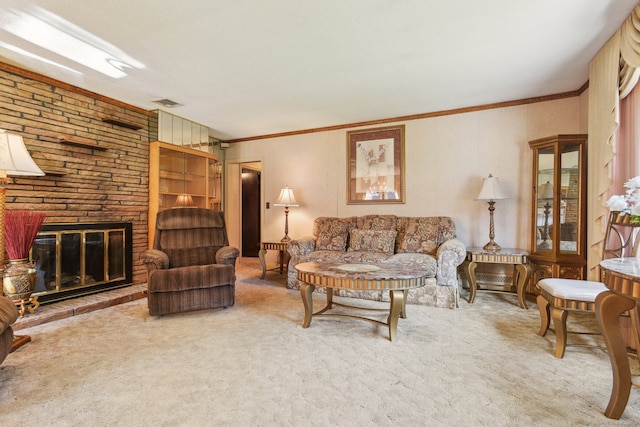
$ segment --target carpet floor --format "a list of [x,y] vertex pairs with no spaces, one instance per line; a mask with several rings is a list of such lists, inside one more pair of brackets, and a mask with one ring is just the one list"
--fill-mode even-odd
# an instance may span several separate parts
[[[389,342],[385,327],[347,318],[315,318],[308,329],[301,328],[304,312],[299,292],[285,289],[283,276],[269,272],[266,280],[260,280],[260,267],[256,260],[243,260],[239,265],[235,307],[159,318],[149,316],[145,298],[19,331],[32,337],[32,342],[9,355],[0,367],[0,425],[103,426],[420,426],[567,426],[640,426],[640,388],[634,388],[621,420],[608,420],[603,414],[611,392],[612,374],[607,354],[601,348],[569,346],[563,359],[554,358],[554,332],[538,337],[539,315],[533,303],[528,311],[518,307],[516,296],[480,293],[472,306],[463,300],[457,310],[408,305],[406,319],[399,319],[397,342]],[[569,328],[596,328],[593,316],[569,315]],[[599,336],[570,336],[569,343],[603,344]],[[634,376],[639,374],[638,360],[630,359]],[[370,306],[376,303],[350,299],[346,302]],[[323,295],[313,298],[317,308],[323,303]]]

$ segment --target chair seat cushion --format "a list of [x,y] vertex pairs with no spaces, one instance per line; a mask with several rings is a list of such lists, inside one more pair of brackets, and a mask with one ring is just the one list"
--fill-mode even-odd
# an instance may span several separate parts
[[148,289],[148,293],[163,292],[182,292],[188,290],[210,288],[235,284],[235,270],[232,265],[213,264],[209,265],[201,265],[163,270],[154,270],[149,274]]
[[598,294],[608,289],[602,282],[582,280],[555,278],[547,278],[539,281],[538,286],[552,296],[558,298],[589,302],[594,302]]

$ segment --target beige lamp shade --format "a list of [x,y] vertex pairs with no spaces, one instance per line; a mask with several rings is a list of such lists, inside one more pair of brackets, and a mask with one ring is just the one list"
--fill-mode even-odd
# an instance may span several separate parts
[[192,196],[188,194],[181,194],[177,196],[177,197],[175,205],[172,207],[176,208],[180,208],[195,207],[195,205]]
[[4,130],[0,129],[0,176],[18,175],[27,176],[43,176],[45,174],[37,165],[31,157],[24,144],[22,136],[8,132]]
[[553,199],[554,195],[554,189],[553,184],[551,184],[548,180],[546,183],[539,186],[539,198],[545,200]]
[[293,206],[295,207],[299,206],[295,198],[293,191],[290,187],[286,186],[286,187],[282,189],[278,198],[274,206],[280,206],[289,207]]
[[299,206],[295,198],[293,191],[290,187],[287,186],[281,190],[280,194],[276,203],[274,203],[274,206],[281,206],[285,207],[285,234],[281,241],[282,242],[288,242],[291,240],[288,234],[288,219],[289,207],[295,207]]
[[501,188],[498,177],[495,177],[490,174],[489,177],[483,179],[483,184],[480,192],[476,200],[486,201],[493,200],[500,200],[508,198]]

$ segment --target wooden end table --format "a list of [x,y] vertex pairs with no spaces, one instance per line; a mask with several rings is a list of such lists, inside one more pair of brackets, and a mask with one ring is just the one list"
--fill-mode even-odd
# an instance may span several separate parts
[[469,282],[470,291],[469,298],[470,305],[475,301],[476,292],[505,293],[514,293],[506,290],[478,289],[475,271],[478,264],[510,264],[514,266],[513,284],[515,285],[519,304],[521,308],[528,309],[525,298],[525,288],[531,274],[531,268],[527,260],[529,253],[525,250],[510,248],[504,248],[499,251],[494,251],[486,250],[480,247],[471,247],[467,249],[467,258],[466,271]]
[[275,250],[279,251],[278,259],[279,263],[279,273],[282,275],[285,269],[285,265],[288,261],[289,255],[287,251],[288,242],[281,242],[261,242],[261,248],[259,251],[259,257],[261,264],[262,268],[262,272],[261,279],[265,278],[267,269],[266,266],[265,255],[268,250]]
[[[313,317],[321,315],[328,316],[353,318],[363,320],[382,325],[388,326],[390,341],[395,341],[397,336],[397,325],[399,317],[406,318],[406,299],[409,289],[418,288],[425,285],[427,279],[424,272],[410,267],[391,264],[347,264],[335,262],[304,262],[296,265],[297,277],[302,283],[300,290],[305,310],[304,329],[309,327]],[[375,291],[390,290],[390,305],[386,322],[381,321],[367,317],[340,313],[325,313],[335,305],[354,309],[372,311],[381,309],[363,308],[345,304],[341,304],[333,301],[333,288]],[[314,313],[313,306],[312,294],[316,286],[326,287],[326,295],[327,303],[324,308]]]

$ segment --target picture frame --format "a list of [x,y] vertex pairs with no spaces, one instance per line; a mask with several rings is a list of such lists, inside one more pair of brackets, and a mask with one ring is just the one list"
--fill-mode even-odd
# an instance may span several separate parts
[[405,188],[404,125],[393,126],[347,132],[347,204],[384,204],[405,203]]

